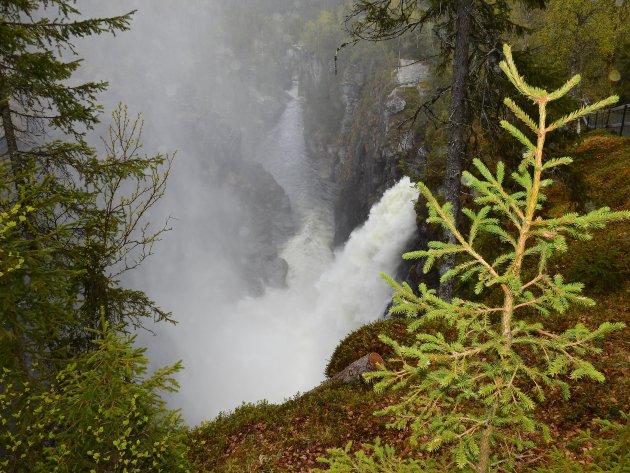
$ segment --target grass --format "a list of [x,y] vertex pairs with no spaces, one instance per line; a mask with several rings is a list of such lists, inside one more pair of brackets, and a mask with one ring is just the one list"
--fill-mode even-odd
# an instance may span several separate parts
[[307,472],[317,466],[316,459],[324,455],[327,449],[346,444],[351,439],[370,439],[375,435],[390,439],[393,433],[385,430],[384,419],[373,416],[372,412],[379,406],[387,402],[388,395],[377,395],[366,385],[350,385],[329,381],[309,392],[299,395],[279,406],[264,403],[243,405],[231,413],[222,415],[213,421],[202,425],[192,432],[194,438],[205,443],[194,448],[193,454],[204,470],[218,473],[229,472]]
[[[408,443],[406,432],[386,428],[387,418],[373,416],[375,410],[392,402],[396,394],[376,395],[369,386],[358,384],[348,385],[329,381],[311,391],[297,396],[281,405],[248,404],[196,428],[191,434],[197,441],[191,454],[207,472],[307,472],[322,466],[315,461],[330,448],[343,447],[352,439],[354,451],[378,437],[404,457],[422,458],[422,454]],[[594,419],[600,418],[623,423],[622,412],[630,413],[630,334],[628,328],[616,333],[604,342],[602,354],[592,361],[607,377],[605,384],[583,381],[576,382],[569,402],[551,395],[539,410],[552,429],[552,446],[542,445],[523,461],[520,471],[544,471],[573,472],[606,471],[593,440],[599,436],[614,440],[614,434],[593,430],[593,439],[584,442],[584,429],[592,429]],[[588,308],[578,307],[546,321],[548,327],[559,330],[579,322],[594,326],[604,321],[623,321],[630,327],[630,285],[628,270],[630,266],[630,222],[625,222],[601,231],[592,242],[574,242],[569,253],[553,263],[573,279],[587,282],[586,292],[597,300],[597,306]],[[573,173],[560,179],[551,192],[547,212],[557,214],[587,206],[609,206],[615,209],[630,209],[628,186],[630,179],[630,139],[594,132],[566,152],[576,158]],[[340,343],[330,359],[326,373],[329,377],[359,357],[372,351],[378,352],[386,359],[390,353],[377,338],[378,333],[385,333],[398,339],[408,338],[404,320],[391,319],[370,324],[352,333]],[[628,426],[620,432],[628,436]]]

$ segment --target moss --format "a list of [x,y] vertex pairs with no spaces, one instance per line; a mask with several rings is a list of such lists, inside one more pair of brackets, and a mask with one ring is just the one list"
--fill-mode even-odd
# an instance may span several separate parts
[[[574,157],[575,163],[570,177],[558,181],[549,194],[548,215],[559,216],[564,213],[574,211],[582,206],[594,207],[607,206],[617,210],[630,209],[630,194],[627,189],[630,178],[630,139],[599,131],[585,135],[584,141],[566,153]],[[567,276],[568,280],[585,283],[585,292],[591,295],[617,291],[621,289],[630,278],[630,221],[611,225],[603,230],[596,232],[592,241],[575,241],[570,243],[569,252],[554,259],[555,268]]]
[[272,405],[265,403],[243,405],[233,412],[221,415],[213,421],[205,423],[194,430],[191,435],[196,442],[191,455],[201,466],[200,471],[209,471],[217,473],[238,472],[309,472],[318,465],[316,459],[324,455],[327,449],[346,444],[350,440],[358,439],[366,441],[378,435],[391,442],[394,433],[385,428],[386,418],[373,416],[373,412],[391,401],[391,395],[385,396],[375,394],[368,386],[327,382],[313,390],[297,396],[281,405]]
[[630,181],[630,138],[615,135],[597,130],[597,131],[586,134],[582,142],[565,150],[563,154],[574,157],[574,164],[569,168],[569,174],[564,174],[551,191],[549,196],[552,204],[548,206],[548,212],[552,215],[557,215],[575,209],[576,204],[582,204],[600,206],[608,206],[614,209],[630,208],[630,194],[627,189]]
[[380,320],[363,326],[351,333],[337,346],[330,359],[325,370],[325,375],[330,378],[354,361],[371,352],[376,352],[380,354],[385,361],[393,355],[391,348],[379,340],[378,336],[382,334],[405,343],[413,343],[414,335],[407,333],[407,323],[405,319],[397,318],[392,318],[385,320]]

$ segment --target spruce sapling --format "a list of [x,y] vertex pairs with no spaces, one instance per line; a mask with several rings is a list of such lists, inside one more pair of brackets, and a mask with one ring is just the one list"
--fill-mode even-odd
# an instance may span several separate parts
[[[510,175],[517,187],[514,192],[505,185],[506,171],[504,164],[499,162],[494,173],[479,158],[473,161],[479,175],[464,172],[464,182],[473,192],[477,209],[463,209],[463,214],[470,220],[467,232],[459,230],[449,203],[442,205],[424,184],[418,184],[429,209],[428,223],[437,223],[454,236],[454,243],[430,242],[428,250],[406,253],[404,259],[424,259],[425,273],[439,260],[455,256],[458,264],[442,276],[442,281],[457,278],[474,283],[475,300],[454,299],[450,301],[440,299],[434,291],[421,284],[417,295],[407,283],[400,284],[383,275],[395,290],[392,312],[413,318],[408,329],[417,333],[415,344],[407,347],[381,335],[382,340],[392,346],[397,354],[396,369],[384,368],[364,376],[374,381],[377,392],[389,387],[406,390],[403,400],[378,412],[393,416],[392,427],[411,427],[412,442],[421,443],[431,452],[449,445],[456,467],[486,473],[494,456],[510,468],[515,452],[534,446],[532,434],[539,432],[548,441],[550,432],[537,414],[537,406],[551,390],[558,389],[566,399],[570,396],[569,382],[585,377],[604,383],[604,377],[585,356],[599,353],[598,340],[625,325],[607,322],[592,330],[581,323],[561,333],[552,333],[544,328],[544,319],[565,311],[572,304],[591,305],[595,302],[582,295],[583,284],[565,281],[562,275],[550,273],[548,262],[554,253],[567,251],[567,238],[589,240],[593,230],[602,228],[608,223],[628,218],[630,213],[602,208],[584,214],[570,213],[558,218],[545,218],[541,212],[545,197],[543,192],[553,181],[545,176],[553,167],[571,164],[571,158],[545,159],[544,148],[547,134],[594,111],[616,103],[616,96],[582,108],[555,121],[548,120],[548,105],[564,96],[580,82],[580,76],[575,76],[557,90],[550,92],[528,84],[517,70],[510,48],[506,44],[501,68],[515,88],[538,108],[538,119],[531,118],[514,100],[506,99],[505,104],[528,129],[527,134],[505,120],[501,125],[526,148],[518,168]],[[481,240],[491,238],[502,252],[492,258],[482,250]],[[440,319],[445,331],[423,332],[423,324]],[[493,290],[499,295],[500,303],[491,303]]]

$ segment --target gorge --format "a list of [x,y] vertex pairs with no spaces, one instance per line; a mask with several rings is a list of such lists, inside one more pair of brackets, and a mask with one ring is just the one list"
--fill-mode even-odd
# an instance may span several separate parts
[[[397,159],[412,148],[407,137],[402,144],[386,137],[389,119],[405,107],[389,112],[384,99],[392,86],[383,83],[384,96],[371,105],[370,118],[376,120],[374,132],[360,124],[359,108],[367,96],[365,75],[375,71],[391,78],[396,70],[388,65],[353,65],[349,59],[338,76],[289,34],[292,22],[305,20],[297,15],[310,7],[298,3],[283,13],[269,2],[267,14],[272,26],[266,43],[252,37],[255,52],[237,49],[225,20],[240,11],[238,5],[194,2],[178,9],[160,24],[157,20],[167,3],[137,1],[133,30],[120,37],[82,45],[89,60],[82,72],[86,79],[108,78],[111,89],[103,95],[107,110],[119,101],[129,104],[131,112],[142,111],[146,121],[145,150],[177,151],[165,197],[151,213],[152,222],[168,221],[172,228],[154,248],[154,255],[124,281],[144,291],[175,318],[177,325],[151,324],[138,332],[139,344],[146,346],[154,368],[181,359],[186,369],[179,376],[181,390],[170,399],[191,425],[246,402],[266,399],[274,403],[321,383],[326,360],[340,339],[350,331],[383,315],[391,292],[378,273],[395,274],[416,229],[414,205],[418,192],[396,167]],[[121,7],[116,2],[106,5],[93,3],[91,15],[111,15]],[[337,128],[336,135],[326,146],[326,130]],[[321,90],[332,87],[334,92],[322,101]],[[360,126],[362,138],[350,138]],[[329,106],[328,114],[311,112]],[[157,29],[169,30],[168,41]],[[272,54],[267,64],[257,62]]]

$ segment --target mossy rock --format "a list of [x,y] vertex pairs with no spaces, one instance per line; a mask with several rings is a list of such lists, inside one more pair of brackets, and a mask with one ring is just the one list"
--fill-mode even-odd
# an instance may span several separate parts
[[375,352],[381,355],[385,361],[394,354],[391,348],[379,340],[378,336],[382,334],[402,343],[407,344],[413,343],[414,335],[407,332],[408,323],[406,319],[392,317],[391,319],[380,320],[363,326],[351,333],[344,339],[340,343],[335,349],[325,370],[325,375],[330,378],[354,361],[371,352]]

